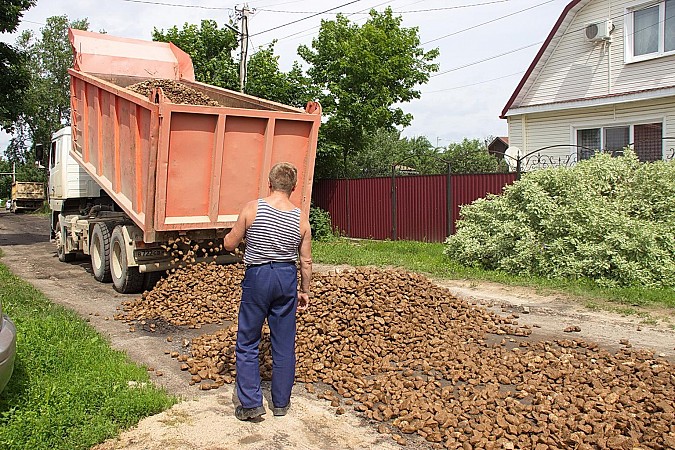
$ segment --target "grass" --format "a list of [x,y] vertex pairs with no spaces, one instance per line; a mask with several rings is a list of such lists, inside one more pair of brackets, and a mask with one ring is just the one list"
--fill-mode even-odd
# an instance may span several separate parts
[[347,264],[355,266],[363,266],[368,265],[401,267],[411,271],[425,273],[434,277],[450,279],[464,279],[489,281],[512,285],[527,286],[547,292],[556,291],[585,299],[595,299],[628,306],[655,306],[663,308],[675,308],[675,289],[636,287],[624,287],[610,288],[601,286],[590,280],[547,279],[542,277],[520,276],[498,271],[491,271],[464,266],[449,259],[443,254],[443,243],[429,243],[409,241],[387,241],[353,240],[338,238],[328,241],[313,242],[313,258],[316,263],[339,264]]
[[164,411],[178,400],[151,384],[146,369],[130,362],[123,353],[111,349],[107,341],[73,312],[51,303],[42,293],[9,272],[6,266],[0,264],[0,295],[5,313],[9,315],[17,327],[17,355],[14,372],[7,387],[0,396],[0,449],[86,449],[118,434],[120,430],[136,424],[141,418]]

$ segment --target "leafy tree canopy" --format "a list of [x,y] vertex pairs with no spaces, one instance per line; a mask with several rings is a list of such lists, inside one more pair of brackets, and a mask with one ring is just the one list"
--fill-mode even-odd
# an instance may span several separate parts
[[[175,26],[164,32],[155,28],[153,32],[153,40],[173,43],[191,56],[195,70],[195,75],[198,81],[234,90],[239,90],[239,62],[234,59],[232,55],[238,44],[238,39],[234,31],[228,27],[220,29],[214,20],[203,20],[200,26],[186,23],[181,31]],[[307,101],[316,99],[316,90],[311,81],[305,77],[299,64],[295,63],[288,73],[282,72],[279,67],[278,58],[274,53],[274,43],[252,55],[248,63],[245,93],[296,107],[304,107]]]
[[[28,85],[28,74],[25,67],[25,55],[11,46],[0,42],[0,127],[7,131],[12,132],[14,123],[22,110],[23,95]],[[0,5],[0,33],[11,32],[16,30],[24,10],[34,6],[36,0],[4,0]]]
[[246,93],[296,107],[304,107],[308,101],[317,99],[318,90],[311,80],[304,75],[299,63],[294,62],[292,69],[287,73],[281,71],[278,64],[279,57],[274,54],[274,42],[266,48],[260,50],[252,56],[248,64],[248,74],[245,89]]
[[233,30],[227,27],[219,28],[215,20],[202,20],[199,26],[192,24],[185,23],[180,31],[176,26],[165,31],[154,28],[152,35],[153,41],[171,42],[190,55],[195,69],[195,76],[198,81],[230,89],[239,89],[238,63],[235,63],[231,55],[238,44],[237,36]]
[[14,32],[17,28],[24,11],[35,5],[36,0],[4,0],[0,5],[0,32],[4,33],[7,32]]
[[[396,166],[397,173],[406,173],[408,167],[416,174],[434,174],[443,173],[445,165],[441,160],[438,150],[434,148],[426,137],[401,138],[399,130],[378,129],[373,135],[368,137],[362,151],[358,152],[348,161],[347,170],[347,176],[351,178],[386,176],[391,176],[392,167]],[[338,164],[331,167],[339,167]]]
[[[426,52],[421,48],[417,28],[401,28],[401,17],[394,17],[391,8],[387,8],[383,13],[371,10],[369,20],[362,26],[352,23],[344,16],[338,15],[335,20],[323,21],[317,38],[312,41],[311,49],[305,45],[298,48],[298,53],[310,66],[308,74],[321,90],[320,101],[328,118],[322,129],[328,149],[328,156],[333,155],[336,147],[341,150],[345,175],[349,156],[361,150],[369,137],[379,129],[394,130],[396,126],[408,126],[413,118],[394,104],[407,102],[420,97],[420,91],[414,88],[428,81],[430,73],[438,70],[438,65],[432,63],[439,53],[437,48]],[[326,162],[323,146],[318,157],[319,165]]]
[[478,139],[471,139],[464,138],[461,142],[448,145],[443,153],[441,157],[450,163],[452,173],[483,173],[504,172],[508,171],[508,167],[503,160],[488,153],[486,144]]
[[27,56],[25,67],[28,74],[29,85],[25,93],[21,111],[14,125],[15,132],[6,153],[9,161],[29,165],[33,163],[32,148],[39,143],[48,148],[53,133],[63,126],[70,124],[70,96],[68,68],[72,65],[72,52],[68,37],[68,28],[87,29],[89,25],[86,19],[70,21],[66,15],[49,17],[37,38],[30,30],[22,33],[17,40],[16,47]]

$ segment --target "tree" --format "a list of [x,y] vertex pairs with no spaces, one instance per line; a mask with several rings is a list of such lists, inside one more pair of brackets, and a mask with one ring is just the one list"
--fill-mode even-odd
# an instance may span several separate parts
[[[28,86],[28,74],[24,65],[26,56],[13,47],[5,43],[0,43],[0,127],[9,132],[13,131],[13,125],[21,113],[24,93]],[[4,0],[0,6],[0,33],[12,32],[16,30],[23,12],[23,11],[35,5],[35,0]]]
[[[88,29],[88,23],[86,19],[70,21],[66,15],[49,17],[41,30],[39,40],[32,32],[26,31],[19,36],[16,45],[27,57],[25,65],[29,78],[29,86],[25,93],[21,112],[15,123],[16,132],[7,151],[14,162],[32,165],[34,158],[31,150],[35,144],[42,144],[48,149],[52,134],[63,126],[70,124],[70,83],[68,71],[72,64],[72,52],[68,37],[68,28]],[[41,162],[46,166],[46,159]]]
[[[230,28],[218,29],[217,23],[212,20],[202,20],[200,27],[186,23],[180,31],[175,26],[164,32],[154,28],[152,40],[173,43],[191,56],[195,70],[195,76],[198,81],[234,90],[239,90],[239,63],[232,58],[232,53],[238,45],[237,36]],[[307,101],[316,99],[317,91],[309,79],[304,76],[300,65],[296,62],[290,72],[284,73],[279,68],[278,57],[274,53],[274,42],[266,48],[260,50],[251,57],[248,65],[246,83],[244,89],[246,93],[296,107],[304,107]]]
[[508,168],[505,162],[488,153],[486,145],[478,139],[470,140],[465,137],[461,143],[454,143],[447,146],[441,157],[451,163],[451,169],[453,173],[483,173],[506,172]]
[[398,130],[379,129],[371,136],[367,140],[362,150],[354,155],[347,165],[347,177],[361,177],[390,176],[393,164],[399,166],[396,170],[400,171],[403,166],[412,168],[416,174],[432,174],[445,173],[445,164],[441,161],[439,151],[434,148],[426,137],[401,138]]
[[252,56],[248,64],[248,72],[245,89],[245,93],[289,105],[299,107],[304,107],[308,101],[317,99],[318,89],[309,78],[304,75],[302,69],[296,60],[288,73],[281,72],[278,62],[279,57],[274,54],[274,42],[266,48],[260,50]]
[[198,81],[234,90],[239,90],[239,82],[238,63],[234,62],[231,54],[238,44],[237,37],[234,31],[229,28],[223,28],[219,29],[217,23],[213,20],[202,20],[200,26],[185,23],[181,31],[175,26],[165,31],[154,28],[152,35],[153,41],[171,42],[190,55],[195,71],[195,76]]
[[[308,74],[321,90],[319,98],[328,119],[321,130],[329,147],[329,157],[337,146],[341,152],[343,174],[346,174],[349,157],[361,150],[369,137],[379,129],[392,130],[397,126],[408,126],[413,118],[394,104],[407,102],[420,97],[420,91],[414,88],[428,81],[430,73],[438,70],[438,65],[431,63],[439,54],[437,48],[426,52],[421,48],[417,28],[401,28],[401,17],[394,17],[390,7],[381,13],[371,9],[369,20],[362,26],[352,23],[344,16],[338,15],[335,20],[323,21],[317,38],[313,39],[311,49],[303,45],[298,48],[298,53],[310,66]],[[323,151],[318,154],[318,165],[325,163]]]

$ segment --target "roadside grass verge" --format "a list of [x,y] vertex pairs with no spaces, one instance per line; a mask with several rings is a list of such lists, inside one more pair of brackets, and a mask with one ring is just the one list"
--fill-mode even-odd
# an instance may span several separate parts
[[0,264],[0,295],[4,311],[15,323],[17,330],[17,353],[14,372],[5,390],[0,395],[0,449],[88,449],[94,445],[117,435],[120,430],[136,424],[144,417],[161,412],[176,403],[176,399],[151,384],[146,369],[134,364],[121,352],[111,349],[106,340],[73,312],[52,303],[38,290],[10,273],[6,266]]
[[541,277],[520,276],[498,271],[490,271],[464,266],[449,259],[443,253],[443,243],[429,243],[409,241],[390,241],[356,240],[337,238],[332,240],[313,242],[313,258],[316,263],[337,264],[346,264],[356,266],[394,266],[440,278],[453,279],[466,279],[490,281],[511,285],[525,286],[546,291],[559,291],[575,297],[601,300],[623,305],[647,307],[675,308],[675,289],[635,287],[623,287],[611,288],[600,286],[591,280],[585,279],[579,280],[549,279]]

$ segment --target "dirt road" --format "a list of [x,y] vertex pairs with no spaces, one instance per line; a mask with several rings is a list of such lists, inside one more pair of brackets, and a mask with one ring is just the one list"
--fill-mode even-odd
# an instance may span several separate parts
[[[231,448],[254,449],[393,448],[398,447],[387,434],[382,435],[364,419],[352,411],[338,417],[326,402],[306,393],[304,388],[296,386],[292,411],[284,418],[273,418],[269,412],[261,423],[242,423],[233,418],[233,388],[227,385],[215,391],[201,391],[188,385],[186,375],[165,352],[179,349],[184,341],[215,330],[217,326],[205,326],[199,330],[179,329],[171,331],[172,343],[167,342],[167,334],[139,332],[130,333],[127,324],[111,319],[122,302],[136,296],[117,294],[110,285],[100,284],[93,279],[89,262],[83,259],[70,264],[58,262],[53,244],[48,241],[48,218],[34,215],[15,215],[1,211],[0,216],[0,246],[4,254],[2,261],[16,274],[34,285],[56,303],[75,310],[110,340],[112,347],[126,352],[132,360],[161,372],[161,378],[152,373],[153,381],[186,400],[165,413],[145,419],[137,427],[98,447],[102,449],[226,449]],[[660,319],[653,323],[644,323],[636,316],[625,317],[610,313],[587,310],[564,296],[539,294],[530,289],[506,287],[497,284],[439,280],[438,284],[448,288],[456,295],[504,314],[517,314],[519,322],[535,326],[531,339],[571,337],[562,331],[569,326],[578,326],[582,331],[571,334],[611,348],[618,348],[620,339],[628,339],[634,347],[652,349],[675,362],[675,317],[672,313],[652,311],[651,316]],[[318,265],[317,270],[332,270],[336,268]]]

